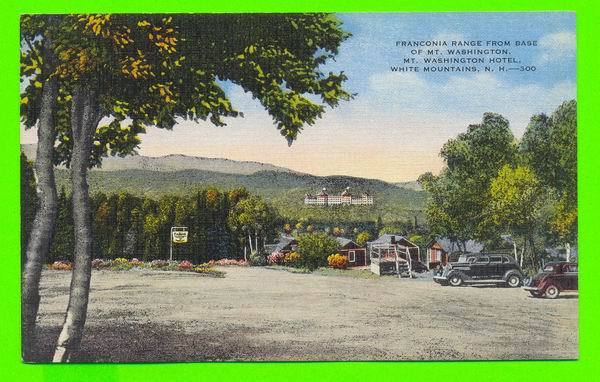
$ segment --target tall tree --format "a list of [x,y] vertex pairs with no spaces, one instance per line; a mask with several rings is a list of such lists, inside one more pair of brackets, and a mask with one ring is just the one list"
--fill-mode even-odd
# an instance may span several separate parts
[[248,237],[248,242],[251,252],[259,252],[259,247],[262,247],[263,239],[272,235],[278,225],[279,219],[275,210],[259,196],[253,195],[245,199],[240,200],[231,210],[229,214],[229,224],[234,232],[243,233]]
[[[325,75],[319,67],[337,54],[339,44],[349,36],[339,28],[340,23],[334,16],[325,14],[252,15],[173,15],[168,17],[128,15],[75,15],[66,17],[60,28],[60,42],[54,50],[59,58],[59,72],[66,80],[62,88],[70,113],[63,113],[64,122],[71,127],[60,136],[59,157],[70,163],[73,188],[74,222],[77,231],[75,260],[71,296],[63,329],[57,347],[55,361],[67,361],[79,346],[87,309],[91,255],[90,203],[87,190],[86,173],[91,159],[105,152],[101,143],[95,145],[94,135],[126,131],[127,144],[137,145],[136,136],[147,126],[171,128],[179,117],[195,120],[208,118],[213,124],[224,125],[222,117],[234,117],[240,115],[232,107],[225,93],[216,80],[229,81],[240,86],[257,98],[273,118],[280,132],[291,144],[305,124],[312,124],[324,113],[324,105],[337,106],[340,99],[350,99],[351,95],[341,88],[346,76],[342,73]],[[97,128],[103,117],[115,118],[106,129]],[[121,124],[128,117],[133,121],[129,128],[121,129]],[[319,96],[323,104],[313,102],[306,94]]]
[[426,213],[434,233],[450,236],[464,249],[465,241],[475,238],[483,240],[496,236],[486,214],[488,210],[490,184],[504,165],[516,163],[517,146],[507,120],[499,114],[485,113],[481,123],[469,126],[467,132],[459,134],[457,138],[449,140],[442,148],[441,155],[444,159],[446,166],[440,175],[424,174],[419,180],[431,196],[426,208]]
[[577,104],[575,100],[565,102],[558,107],[550,117],[543,114],[533,116],[521,141],[520,148],[527,164],[533,168],[538,178],[549,189],[553,210],[549,223],[552,233],[558,236],[558,240],[565,245],[568,258],[571,245],[577,241]]
[[503,230],[510,232],[514,240],[519,238],[524,250],[527,243],[529,247],[529,265],[535,268],[539,266],[539,254],[535,249],[535,232],[539,225],[542,203],[544,199],[543,188],[531,168],[521,166],[513,167],[505,165],[490,185],[490,215],[493,219],[493,223]]
[[[39,204],[26,247],[26,260],[22,277],[22,323],[23,357],[28,360],[31,345],[35,340],[35,327],[39,303],[39,285],[42,265],[48,258],[55,226],[57,213],[57,193],[54,177],[53,164],[70,160],[69,148],[73,141],[70,129],[70,105],[74,96],[69,91],[71,83],[70,73],[88,67],[89,61],[83,53],[74,58],[69,55],[83,40],[75,37],[72,31],[74,16],[58,15],[22,15],[21,20],[21,42],[23,47],[21,57],[21,81],[27,83],[21,95],[21,120],[25,128],[37,127],[38,138],[35,167],[35,171],[38,182],[37,192]],[[130,152],[137,144],[136,136],[140,129],[116,130],[114,122],[111,129],[97,129],[93,162],[97,163],[99,158],[109,152],[113,154]],[[58,136],[62,136],[61,144],[55,145]]]
[[[38,126],[38,141],[36,153],[35,172],[37,179],[37,198],[39,203],[31,229],[26,249],[26,260],[22,278],[22,345],[24,359],[28,359],[32,343],[34,343],[36,334],[36,321],[40,300],[39,287],[42,265],[49,253],[57,211],[57,195],[53,167],[53,153],[56,134],[54,113],[59,85],[58,79],[55,74],[56,56],[53,52],[54,46],[53,29],[40,20],[25,19],[21,26],[21,40],[28,44],[21,58],[21,77],[30,80],[27,88],[29,92],[21,97],[21,120],[26,127]],[[49,24],[53,24],[54,16],[49,16]],[[39,35],[42,39],[36,40]]]

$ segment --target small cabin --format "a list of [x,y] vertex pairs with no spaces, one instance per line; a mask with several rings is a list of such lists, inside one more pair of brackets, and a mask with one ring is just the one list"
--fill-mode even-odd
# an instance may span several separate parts
[[348,257],[348,266],[352,267],[357,266],[368,266],[368,258],[366,254],[366,247],[360,247],[358,244],[351,240],[343,237],[335,237],[339,244],[338,251],[339,254]]
[[294,237],[287,235],[281,235],[278,243],[273,244],[265,245],[265,249],[269,254],[278,253],[285,254],[291,252],[296,251],[298,243]]
[[464,248],[461,248],[457,241],[444,237],[437,237],[429,242],[427,245],[427,264],[430,269],[440,265],[444,266],[450,262],[455,260],[456,256],[464,253],[479,253],[483,250],[484,245],[473,240],[469,240],[464,243]]

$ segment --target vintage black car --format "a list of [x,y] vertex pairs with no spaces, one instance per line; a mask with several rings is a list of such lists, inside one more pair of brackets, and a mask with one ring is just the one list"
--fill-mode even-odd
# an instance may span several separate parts
[[419,261],[412,261],[411,264],[411,269],[413,272],[420,273],[426,272],[429,270],[425,264]]
[[505,284],[511,287],[518,287],[521,285],[524,275],[518,264],[512,256],[501,254],[468,254],[460,257],[457,262],[451,263],[443,269],[441,273],[434,276],[434,281],[442,285],[458,286],[469,283]]
[[578,264],[570,262],[553,262],[545,265],[541,271],[525,283],[523,289],[527,291],[534,297],[544,297],[553,299],[558,297],[562,291],[578,291]]

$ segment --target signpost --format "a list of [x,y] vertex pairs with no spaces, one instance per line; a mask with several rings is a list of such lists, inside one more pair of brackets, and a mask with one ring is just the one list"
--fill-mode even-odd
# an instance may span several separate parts
[[173,243],[178,244],[187,243],[188,239],[188,227],[177,227],[173,226],[175,227],[171,227],[170,242],[170,261],[174,260],[173,259]]

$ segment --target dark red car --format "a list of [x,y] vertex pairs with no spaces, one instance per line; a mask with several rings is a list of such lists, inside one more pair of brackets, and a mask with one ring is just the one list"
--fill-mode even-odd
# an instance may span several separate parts
[[546,297],[552,299],[556,298],[564,291],[574,291],[578,290],[578,264],[569,262],[554,262],[546,264],[541,272],[537,274],[526,283],[523,289],[528,291],[533,297]]

